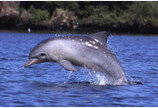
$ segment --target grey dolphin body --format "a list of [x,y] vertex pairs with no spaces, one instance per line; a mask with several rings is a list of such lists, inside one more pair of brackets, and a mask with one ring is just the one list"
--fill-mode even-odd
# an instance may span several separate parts
[[57,37],[45,40],[40,43],[34,47],[29,56],[29,61],[25,62],[25,67],[34,64],[45,62],[58,62],[61,66],[67,70],[72,71],[78,71],[78,70],[74,65],[87,68],[96,71],[100,72],[104,74],[110,79],[112,83],[117,84],[119,81],[119,83],[123,83],[127,81],[125,74],[119,62],[113,53],[108,49],[107,44],[107,38],[109,34],[106,31],[102,32],[98,32],[98,33],[87,36],[75,36]]

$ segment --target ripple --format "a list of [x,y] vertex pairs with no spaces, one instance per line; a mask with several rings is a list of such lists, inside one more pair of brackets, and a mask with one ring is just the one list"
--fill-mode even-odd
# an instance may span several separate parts
[[74,81],[72,82],[68,82],[68,84],[72,84],[83,85],[90,85],[91,83],[92,82],[84,81],[80,82]]
[[131,85],[144,85],[144,82],[140,82],[132,81],[128,81],[128,84]]
[[9,60],[7,58],[3,57],[1,58],[0,59],[0,60],[4,61]]
[[22,107],[25,103],[26,105],[26,102],[20,101],[13,101],[13,103],[18,104],[18,107],[20,103]]

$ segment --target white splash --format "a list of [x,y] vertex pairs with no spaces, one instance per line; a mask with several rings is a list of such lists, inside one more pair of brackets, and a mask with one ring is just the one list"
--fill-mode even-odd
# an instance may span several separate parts
[[87,81],[91,83],[89,84],[96,85],[124,85],[128,84],[122,81],[124,80],[121,79],[116,81],[111,78],[110,78],[104,74],[102,73],[93,71],[86,68],[83,69],[82,68],[80,72],[82,73],[76,73],[76,74],[72,72],[69,72],[68,78],[67,82],[75,80],[73,81],[80,81],[82,82]]
[[93,75],[93,80],[92,84],[97,85],[107,85],[112,84],[108,77],[98,72],[95,72]]
[[107,76],[106,75],[99,72],[92,71],[88,71],[88,72],[90,79],[89,80],[91,84],[98,85],[126,85],[127,83],[122,80],[124,79],[121,79],[117,80],[117,81]]

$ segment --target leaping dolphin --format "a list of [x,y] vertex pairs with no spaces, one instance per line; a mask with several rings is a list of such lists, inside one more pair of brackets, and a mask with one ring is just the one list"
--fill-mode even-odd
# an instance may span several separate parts
[[29,60],[26,62],[24,66],[26,67],[31,65],[40,63],[45,62],[57,62],[64,68],[69,71],[78,71],[78,70],[75,66],[85,67],[94,71],[100,72],[102,73],[110,79],[114,84],[118,82],[118,81],[122,83],[127,82],[126,76],[119,62],[115,56],[109,49],[107,46],[107,39],[109,35],[109,33],[105,31],[101,32],[100,32],[87,36],[74,36],[56,37],[44,40],[34,47],[29,56]]

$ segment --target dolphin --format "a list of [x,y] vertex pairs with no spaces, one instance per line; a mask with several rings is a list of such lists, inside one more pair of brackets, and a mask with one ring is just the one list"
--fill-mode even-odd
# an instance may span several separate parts
[[100,32],[86,36],[73,36],[57,37],[51,38],[44,40],[35,46],[29,55],[29,60],[25,63],[25,67],[35,64],[46,62],[56,62],[58,63],[65,69],[72,72],[78,71],[77,67],[76,66],[87,68],[91,70],[103,73],[113,84],[122,83],[127,82],[126,76],[124,71],[119,62],[115,56],[110,50],[107,45],[107,39],[110,34],[109,32],[103,31],[104,32]]

